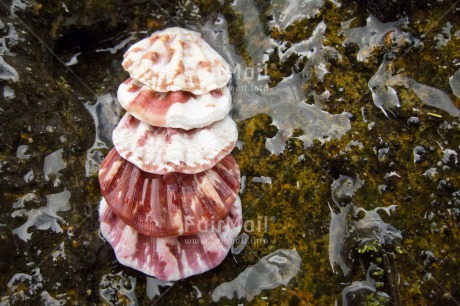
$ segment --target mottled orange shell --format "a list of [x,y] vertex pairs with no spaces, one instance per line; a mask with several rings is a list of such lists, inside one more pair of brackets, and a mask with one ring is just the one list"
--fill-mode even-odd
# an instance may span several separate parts
[[198,96],[226,86],[231,77],[231,71],[229,66],[222,57],[203,40],[200,33],[176,27],[154,32],[150,37],[144,39],[131,46],[125,54],[122,65],[131,77],[149,86],[152,90],[161,92],[174,91],[189,91]]

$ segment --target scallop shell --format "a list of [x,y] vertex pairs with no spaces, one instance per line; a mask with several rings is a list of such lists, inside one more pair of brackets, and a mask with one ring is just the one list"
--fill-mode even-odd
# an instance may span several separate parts
[[120,263],[162,280],[174,281],[205,272],[219,265],[226,257],[230,248],[242,227],[242,218],[241,203],[238,197],[226,217],[224,217],[218,225],[207,232],[203,232],[196,235],[173,237],[158,238],[146,236],[139,233],[120,219],[110,208],[103,198],[101,202],[99,210],[102,236],[111,244]]
[[131,78],[119,85],[117,96],[120,103],[129,113],[138,119],[148,124],[155,126],[188,129],[204,127],[216,121],[223,119],[228,113],[231,107],[231,94],[228,87],[217,89],[205,94],[197,96],[189,92],[184,91],[166,92],[167,93],[154,91],[144,84]]
[[99,180],[102,193],[112,210],[125,222],[144,235],[159,237],[196,234],[200,229],[208,227],[214,222],[224,217],[235,201],[240,184],[240,171],[234,158],[228,155],[212,168],[197,174],[170,173],[163,175],[157,175],[143,171],[120,156],[113,148],[102,163],[99,174]]
[[226,86],[231,77],[230,67],[220,55],[202,39],[200,33],[176,27],[154,32],[150,37],[144,39],[131,46],[125,54],[122,65],[131,77],[149,86],[155,91],[165,92],[182,90],[191,92],[198,95]]
[[204,171],[212,167],[232,151],[237,141],[238,134],[235,122],[229,116],[204,128],[188,130],[156,127],[147,124],[126,113],[113,132],[113,142],[116,149],[121,156],[144,171],[159,174],[166,174],[170,172],[178,172],[192,174]]

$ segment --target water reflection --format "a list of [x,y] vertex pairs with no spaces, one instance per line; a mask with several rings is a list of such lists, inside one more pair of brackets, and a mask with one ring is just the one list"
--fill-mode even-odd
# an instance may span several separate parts
[[130,276],[126,276],[121,272],[114,274],[111,273],[103,275],[100,284],[99,289],[99,293],[103,300],[112,305],[126,305],[133,306],[138,305],[138,303],[135,291],[137,281],[135,277]]
[[161,295],[159,286],[160,287],[170,287],[174,285],[174,282],[161,280],[151,277],[146,277],[146,294],[149,299],[149,300],[153,300],[154,298],[159,296]]
[[85,169],[86,171],[86,176],[89,177],[97,173],[104,157],[102,150],[105,149],[109,149],[113,146],[112,141],[112,133],[116,125],[120,119],[121,107],[117,100],[113,96],[112,94],[104,94],[106,95],[98,96],[95,104],[85,104],[85,106],[93,118],[96,132],[94,144],[92,146],[87,152]]
[[[278,128],[277,134],[272,138],[267,138],[266,147],[272,154],[281,154],[285,148],[286,140],[291,137],[295,129],[302,129],[304,133],[297,137],[304,143],[305,148],[309,147],[315,139],[322,142],[343,136],[350,128],[350,114],[345,112],[337,115],[330,114],[318,107],[319,103],[312,105],[305,103],[306,97],[304,90],[305,81],[315,75],[317,80],[322,81],[327,71],[327,55],[334,52],[334,48],[323,46],[324,40],[325,23],[320,23],[314,31],[312,38],[292,45],[283,55],[281,52],[281,59],[286,58],[291,54],[305,50],[309,50],[299,55],[303,55],[309,60],[303,71],[285,78],[273,88],[269,88],[269,79],[261,74],[266,60],[264,54],[269,46],[273,47],[276,43],[259,28],[253,28],[250,32],[257,32],[257,46],[248,46],[251,58],[256,65],[248,66],[242,58],[236,54],[229,42],[226,20],[221,17],[214,23],[207,23],[203,29],[204,37],[213,47],[219,51],[230,64],[234,70],[233,91],[233,103],[237,119],[243,120],[261,113],[269,114],[273,120],[272,124]],[[248,20],[253,20],[257,14],[257,10],[250,3],[244,6],[243,12]]]
[[11,217],[15,218],[20,217],[24,217],[28,219],[24,224],[17,228],[12,230],[12,233],[18,235],[19,238],[25,241],[31,240],[32,232],[29,231],[30,228],[35,227],[39,230],[46,230],[50,229],[57,233],[62,233],[63,230],[59,222],[66,222],[56,213],[64,211],[67,211],[71,209],[70,201],[71,194],[67,189],[59,193],[46,195],[47,205],[37,209],[29,209],[23,208],[25,203],[36,198],[30,194],[29,194],[17,201],[15,205],[19,209],[12,212]]
[[252,300],[265,289],[272,289],[282,285],[287,285],[290,281],[300,270],[301,259],[296,250],[280,249],[260,259],[255,265],[248,268],[241,273],[232,281],[223,283],[216,288],[212,294],[212,298],[213,302],[218,302],[224,297],[231,299],[235,296],[239,299],[246,299],[248,302]]
[[[329,260],[333,270],[335,265],[339,265],[344,275],[350,279],[355,279],[357,275],[361,275],[360,270],[357,265],[367,269],[366,280],[362,281],[358,280],[354,281],[342,290],[342,305],[352,305],[364,303],[367,299],[382,301],[382,303],[399,303],[399,296],[393,276],[396,272],[393,264],[389,258],[398,249],[402,239],[401,231],[382,220],[378,212],[386,212],[389,216],[396,208],[396,204],[388,207],[379,207],[372,210],[366,210],[351,202],[354,194],[365,184],[358,176],[355,180],[350,177],[341,175],[331,186],[331,195],[334,204],[331,208],[331,216],[329,246]],[[387,287],[384,288],[383,277],[387,277]],[[385,289],[391,291],[386,294]],[[388,176],[398,176],[391,174]]]

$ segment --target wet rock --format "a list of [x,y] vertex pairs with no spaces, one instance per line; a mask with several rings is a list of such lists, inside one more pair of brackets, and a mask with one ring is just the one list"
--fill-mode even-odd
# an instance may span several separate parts
[[221,284],[212,292],[212,301],[217,302],[223,297],[230,299],[235,296],[239,299],[245,298],[246,300],[250,301],[265,289],[272,289],[282,285],[287,285],[294,276],[298,273],[300,267],[301,259],[296,250],[287,250],[281,249],[262,258],[259,262],[243,271],[237,278],[232,281]]
[[120,272],[116,274],[107,274],[103,275],[100,285],[99,293],[103,300],[108,303],[114,305],[138,305],[137,298],[135,293],[136,285],[137,281],[135,277],[127,276]]
[[400,0],[365,0],[366,7],[369,12],[381,20],[387,22],[396,20],[401,13],[403,8],[404,1]]
[[[13,267],[10,266],[10,258],[14,257],[14,252],[15,246],[14,248],[12,236],[10,231],[5,224],[0,224],[0,244],[3,246],[0,250],[0,272],[3,276],[0,279],[8,275],[7,271],[12,270]],[[6,280],[1,279],[0,283],[2,283]]]
[[416,163],[422,161],[423,161],[425,156],[426,152],[425,148],[422,146],[417,146],[413,148],[414,163]]
[[434,262],[436,261],[436,259],[433,253],[433,252],[426,250],[421,252],[420,256],[424,261],[424,266],[426,267],[430,265]]
[[411,117],[407,120],[407,124],[410,126],[412,126],[416,127],[421,125],[422,124],[419,118],[417,117]]

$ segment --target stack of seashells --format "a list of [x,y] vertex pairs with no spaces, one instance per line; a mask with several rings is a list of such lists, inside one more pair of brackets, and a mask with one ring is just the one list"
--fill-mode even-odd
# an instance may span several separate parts
[[131,77],[119,86],[118,97],[120,103],[127,112],[113,132],[114,147],[103,161],[98,175],[103,196],[99,210],[102,236],[111,244],[120,263],[163,280],[178,280],[210,270],[222,262],[242,227],[241,203],[238,197],[240,185],[240,173],[238,165],[230,153],[234,147],[238,137],[236,124],[228,115],[231,105],[231,95],[227,85],[231,77],[231,71],[225,60],[202,39],[200,33],[179,28],[168,28],[140,41],[129,48],[124,57],[123,66]]

